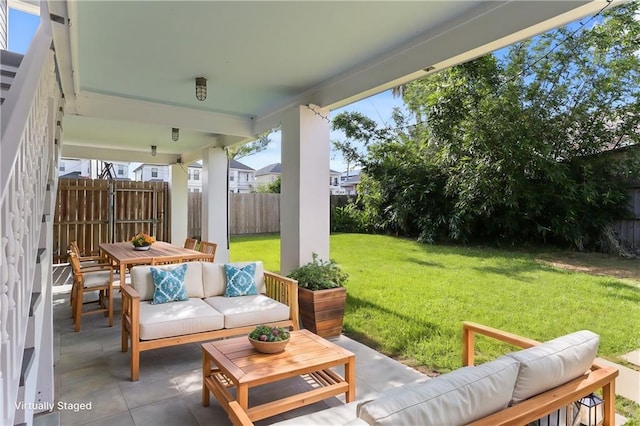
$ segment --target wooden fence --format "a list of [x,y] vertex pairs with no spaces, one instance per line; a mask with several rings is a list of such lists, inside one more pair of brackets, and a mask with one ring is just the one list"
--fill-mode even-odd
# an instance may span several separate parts
[[168,184],[164,182],[145,182],[73,179],[64,178],[59,181],[56,210],[54,220],[54,261],[64,261],[70,241],[77,241],[80,249],[86,253],[97,252],[99,243],[129,240],[136,233],[142,231],[154,236],[159,240],[170,241],[170,214]]
[[633,245],[636,249],[640,248],[640,186],[633,186],[628,189],[631,197],[629,207],[631,214],[629,217],[614,221],[614,230],[617,231],[622,239],[627,241]]
[[[241,194],[229,193],[229,231],[231,235],[271,233],[280,233],[280,194],[262,193]],[[189,193],[188,222],[188,233],[190,237],[201,238],[201,219],[202,193]],[[345,205],[352,196],[331,195],[331,208]]]

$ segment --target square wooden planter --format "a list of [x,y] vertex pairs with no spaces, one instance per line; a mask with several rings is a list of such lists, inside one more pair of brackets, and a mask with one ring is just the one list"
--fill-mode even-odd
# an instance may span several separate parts
[[346,301],[346,288],[342,287],[341,288],[327,289],[314,291],[303,288],[299,288],[298,294],[299,310],[302,323],[305,328],[322,337],[333,337],[341,335]]

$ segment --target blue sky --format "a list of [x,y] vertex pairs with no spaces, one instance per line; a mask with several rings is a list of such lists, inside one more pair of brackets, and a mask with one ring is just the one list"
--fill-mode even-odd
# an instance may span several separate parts
[[[391,123],[391,116],[394,107],[399,107],[403,105],[402,99],[394,98],[388,91],[331,112],[331,118],[343,111],[358,111],[375,121],[382,126]],[[39,17],[13,9],[9,9],[9,50],[25,54],[39,23]],[[271,142],[265,151],[239,160],[241,162],[257,170],[270,164],[280,162],[280,153],[281,145],[280,132],[275,132],[270,135]],[[346,165],[339,154],[332,152],[331,157],[331,169],[338,171],[346,171]],[[342,135],[332,131],[331,140],[341,139]]]

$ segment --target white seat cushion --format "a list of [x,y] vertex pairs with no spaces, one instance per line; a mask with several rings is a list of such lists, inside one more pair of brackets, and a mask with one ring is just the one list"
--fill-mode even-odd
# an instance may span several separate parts
[[83,284],[85,288],[89,288],[99,286],[103,286],[109,284],[110,278],[110,271],[97,271],[95,272],[87,272],[83,273]]
[[372,425],[463,425],[501,410],[507,408],[518,373],[519,363],[511,358],[504,358],[474,367],[466,367],[421,383],[410,384],[398,390],[392,390],[373,400],[361,403],[358,407],[358,417]]
[[146,301],[140,303],[140,336],[141,340],[147,340],[191,334],[200,332],[218,330],[224,327],[224,316],[201,299],[192,298],[188,300],[154,305]]
[[521,365],[519,374],[513,391],[512,404],[515,404],[572,380],[582,375],[589,370],[595,358],[599,343],[599,336],[591,331],[584,330],[560,337],[521,351],[505,355],[518,361]]
[[224,326],[226,329],[286,320],[290,318],[290,311],[288,306],[275,300],[263,295],[247,295],[249,296],[227,297],[217,296],[204,299],[205,302],[224,315]]

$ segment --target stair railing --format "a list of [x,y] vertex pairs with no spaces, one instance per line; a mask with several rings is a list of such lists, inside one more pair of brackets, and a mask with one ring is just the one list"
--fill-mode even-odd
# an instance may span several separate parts
[[34,278],[46,190],[53,162],[57,110],[60,99],[60,89],[56,78],[51,26],[45,1],[41,3],[41,20],[40,25],[20,66],[2,107],[0,146],[2,154],[0,158],[0,424],[13,424],[17,405],[24,401],[18,401],[23,351],[25,347],[30,301]]

